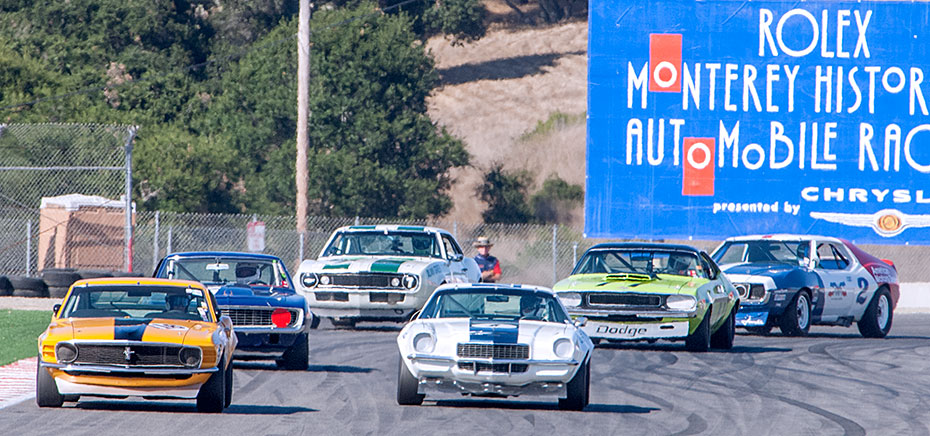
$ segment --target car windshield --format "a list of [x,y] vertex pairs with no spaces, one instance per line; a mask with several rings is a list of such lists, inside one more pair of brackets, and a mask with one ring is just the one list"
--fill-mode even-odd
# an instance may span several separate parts
[[707,278],[707,273],[695,253],[684,251],[636,248],[628,249],[615,249],[593,250],[586,253],[576,267],[572,274],[642,274],[654,277],[661,274]]
[[756,240],[758,241],[730,241],[725,243],[713,253],[713,259],[719,264],[748,263],[763,263],[767,264],[776,263],[795,265],[803,265],[810,255],[809,251],[810,243],[805,241]]
[[142,285],[99,285],[97,286],[79,286],[74,288],[64,305],[62,316],[66,318],[124,317],[139,318],[161,318],[203,321],[213,321],[203,291],[199,289],[174,286]]
[[322,256],[359,255],[371,255],[431,257],[441,258],[441,252],[437,239],[433,234],[424,232],[394,231],[348,231],[338,233],[324,251]]
[[460,318],[483,319],[517,320],[522,319],[561,323],[566,321],[568,317],[559,303],[552,296],[537,292],[515,291],[462,289],[437,293],[425,306],[419,318],[423,319],[436,318]]
[[277,261],[269,259],[255,258],[225,258],[221,257],[197,258],[176,257],[168,260],[166,265],[158,272],[157,277],[162,278],[190,280],[197,281],[207,285],[224,285],[232,283],[243,285],[248,285],[288,287],[287,278],[282,269],[275,268]]

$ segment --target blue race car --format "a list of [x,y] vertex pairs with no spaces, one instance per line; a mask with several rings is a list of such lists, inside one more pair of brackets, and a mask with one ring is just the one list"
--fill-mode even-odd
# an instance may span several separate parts
[[896,268],[892,262],[869,255],[849,241],[831,237],[804,235],[777,234],[727,238],[711,255],[739,292],[741,303],[736,319],[736,326],[745,328],[752,333],[767,334],[776,324],[783,334],[789,336],[805,336],[811,325],[824,325],[849,326],[855,322],[863,337],[881,338],[887,336],[892,324],[893,312],[899,297],[899,286]]
[[156,270],[155,277],[199,281],[214,293],[221,312],[232,319],[238,342],[235,358],[246,360],[275,360],[279,368],[294,370],[304,370],[308,367],[309,351],[309,329],[318,324],[318,320],[309,309],[305,297],[297,293],[283,261],[278,257],[262,254],[227,252],[185,252],[170,254],[161,260]]

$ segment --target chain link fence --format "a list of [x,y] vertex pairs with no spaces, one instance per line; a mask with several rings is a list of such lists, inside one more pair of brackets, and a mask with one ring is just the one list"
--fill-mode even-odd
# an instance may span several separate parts
[[127,236],[131,230],[131,222],[125,218],[129,204],[124,200],[131,187],[131,149],[136,127],[89,124],[0,124],[0,274],[36,275],[40,270],[58,268],[94,268],[120,270],[126,267]]

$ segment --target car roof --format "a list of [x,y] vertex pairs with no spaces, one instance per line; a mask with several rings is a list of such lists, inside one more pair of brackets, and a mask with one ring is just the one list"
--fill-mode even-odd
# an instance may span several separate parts
[[554,293],[550,288],[541,286],[526,284],[483,283],[453,283],[443,285],[436,289],[436,292],[459,289],[471,289],[494,290],[522,291],[533,292],[542,292],[550,295],[554,295]]
[[682,244],[657,243],[651,242],[612,242],[610,243],[603,243],[597,244],[589,248],[587,251],[618,249],[627,249],[636,248],[670,250],[687,251],[699,254],[700,250],[694,247]]
[[171,286],[185,288],[189,287],[206,290],[203,284],[197,281],[174,279],[155,278],[147,277],[106,277],[104,278],[95,278],[83,279],[75,282],[72,286],[96,286],[119,285],[152,286]]
[[727,238],[725,241],[741,241],[764,240],[800,241],[819,240],[823,241],[824,240],[836,242],[843,242],[838,238],[819,235],[793,234],[782,233],[778,234],[763,234],[739,236]]
[[378,225],[358,225],[346,226],[338,228],[333,232],[374,230],[379,231],[408,231],[431,232],[437,232],[446,234],[450,234],[449,232],[441,228],[435,227],[415,225],[391,224],[380,224]]
[[252,259],[275,260],[281,260],[279,257],[272,255],[260,253],[233,252],[219,251],[203,251],[201,252],[177,252],[171,253],[165,257],[167,258],[176,257],[224,257],[233,258]]

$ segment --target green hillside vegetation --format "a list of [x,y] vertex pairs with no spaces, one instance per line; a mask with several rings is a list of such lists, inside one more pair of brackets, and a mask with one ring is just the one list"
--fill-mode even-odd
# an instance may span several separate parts
[[[45,123],[50,122],[128,124],[140,126],[134,147],[134,197],[142,209],[185,212],[293,214],[295,200],[294,171],[296,125],[296,58],[297,2],[232,0],[226,2],[159,0],[75,0],[50,4],[18,1],[0,4],[0,119],[5,123]],[[486,11],[478,0],[354,1],[316,1],[311,25],[310,150],[309,154],[311,214],[420,218],[447,213],[452,204],[447,192],[452,182],[449,170],[469,165],[469,156],[461,142],[429,119],[425,100],[440,83],[433,61],[422,43],[430,35],[443,34],[458,42],[483,37]]]

